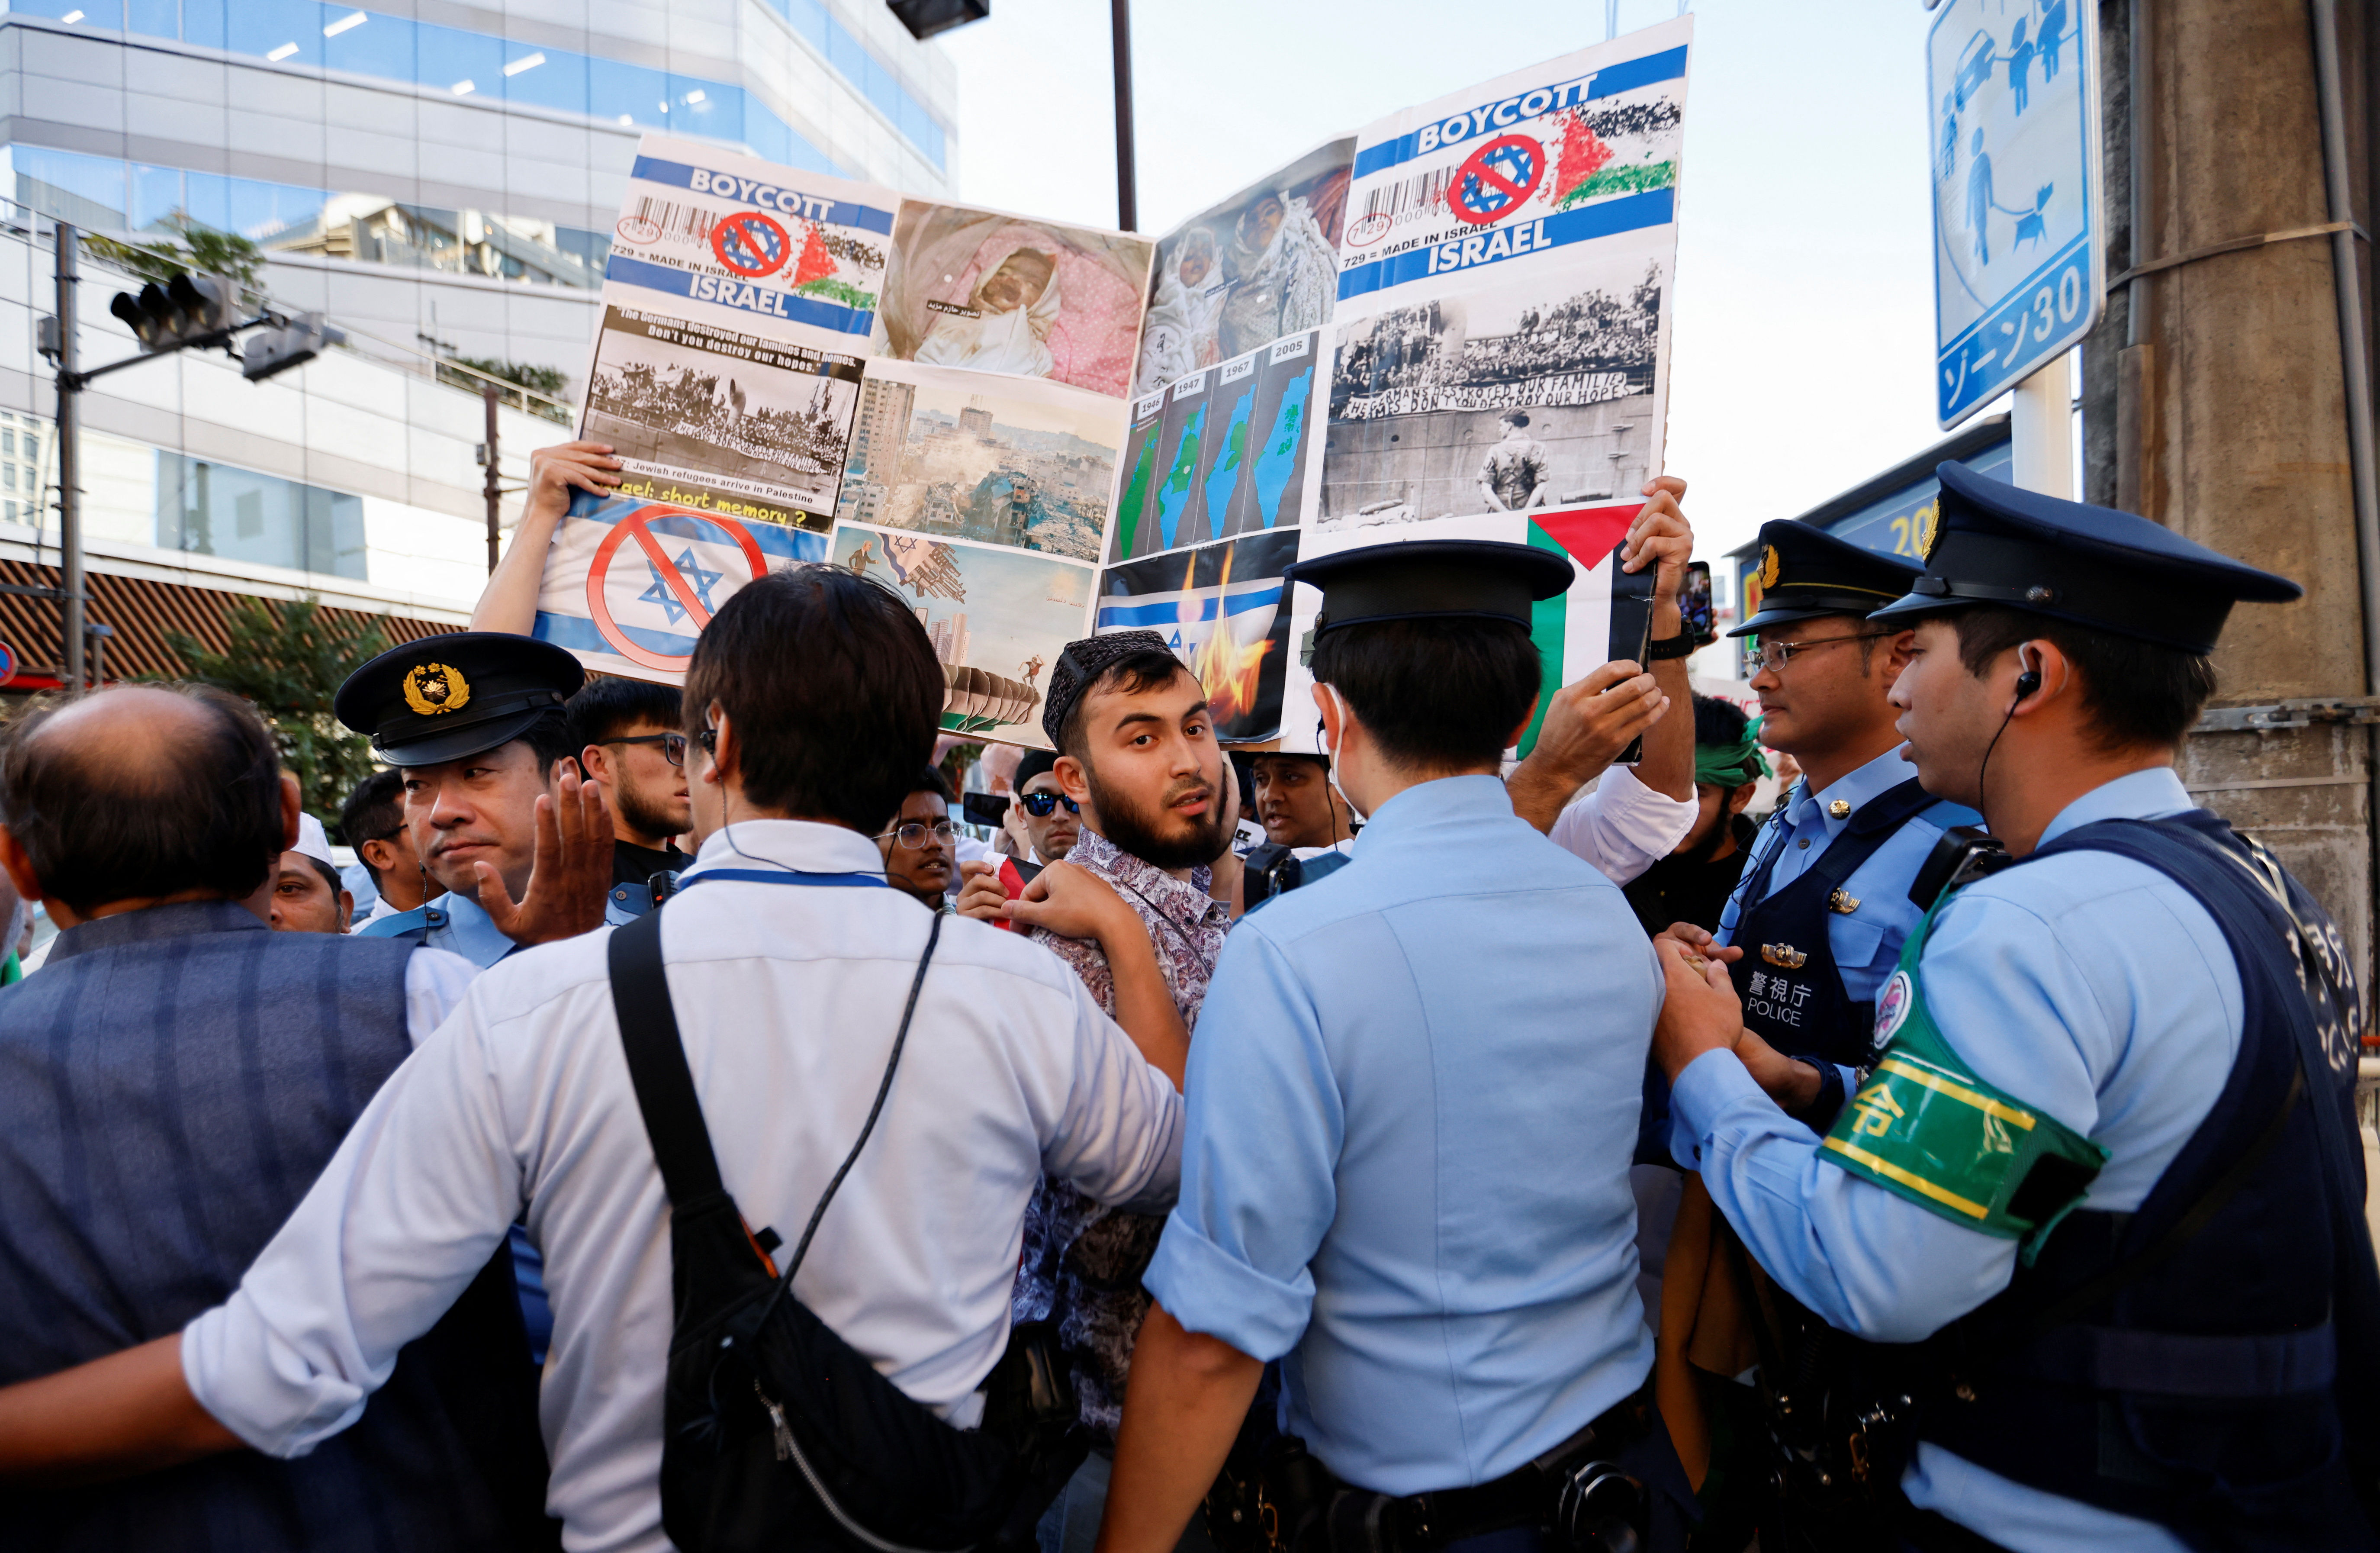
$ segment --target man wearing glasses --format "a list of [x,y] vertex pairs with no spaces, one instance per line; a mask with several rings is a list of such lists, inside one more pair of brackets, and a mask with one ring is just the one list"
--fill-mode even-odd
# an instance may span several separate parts
[[953,793],[947,781],[935,767],[922,766],[894,819],[874,839],[883,861],[886,882],[937,912],[946,911],[949,889],[956,875],[955,830],[947,814]]
[[1760,530],[1763,591],[1757,613],[1728,635],[1755,638],[1745,662],[1762,705],[1761,742],[1792,755],[1804,773],[1765,825],[1715,936],[1689,927],[1672,930],[1744,951],[1732,969],[1758,1058],[1783,1084],[1788,1112],[1822,1132],[1830,1125],[1867,1054],[1877,991],[1924,913],[1909,898],[1910,887],[1946,828],[1981,823],[1974,812],[1927,795],[1905,759],[1888,692],[1909,660],[1912,632],[1869,626],[1865,615],[1904,593],[1919,569],[1848,543],[1798,520],[1777,520]]
[[607,915],[614,920],[641,915],[652,907],[655,875],[677,874],[690,861],[674,843],[691,825],[680,691],[673,686],[613,676],[595,677],[569,700],[567,709],[580,750],[578,761],[586,778],[601,788],[613,824],[613,882],[607,899]]

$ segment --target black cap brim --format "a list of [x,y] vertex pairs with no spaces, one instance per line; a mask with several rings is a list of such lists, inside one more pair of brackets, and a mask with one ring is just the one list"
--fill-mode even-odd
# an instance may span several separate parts
[[429,737],[385,748],[375,741],[370,751],[374,758],[393,767],[414,767],[436,764],[492,750],[516,740],[554,709],[540,705],[504,716],[443,730]]

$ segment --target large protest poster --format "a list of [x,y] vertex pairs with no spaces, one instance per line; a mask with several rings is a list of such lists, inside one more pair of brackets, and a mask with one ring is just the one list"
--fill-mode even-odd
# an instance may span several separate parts
[[[1621,573],[1612,554],[1662,458],[1679,177],[1692,17],[1683,17],[1380,119],[1357,137],[1331,325],[1326,422],[1307,457],[1304,556],[1390,541],[1473,537],[1537,544],[1570,556],[1579,571],[1569,594],[1536,610],[1548,693],[1612,657],[1640,650],[1643,579]],[[1284,689],[1283,748],[1316,750],[1309,678],[1293,665]],[[1319,593],[1293,588],[1292,640],[1309,642]]]
[[602,671],[681,681],[698,631],[734,592],[764,571],[836,560],[903,592],[934,637],[949,685],[946,727],[1038,744],[1038,675],[1066,641],[1087,634],[1113,499],[1116,462],[1153,248],[1145,238],[929,202],[685,141],[650,136],[639,146],[609,263],[581,435],[613,446],[628,472],[617,498],[574,502],[547,555],[534,630]]
[[1160,240],[1109,540],[1097,628],[1103,632],[1156,624],[1207,690],[1220,739],[1258,743],[1279,736],[1290,628],[1281,573],[1297,553],[1296,533],[1304,521],[1318,366],[1332,310],[1355,143],[1346,138],[1328,142],[1193,217]]

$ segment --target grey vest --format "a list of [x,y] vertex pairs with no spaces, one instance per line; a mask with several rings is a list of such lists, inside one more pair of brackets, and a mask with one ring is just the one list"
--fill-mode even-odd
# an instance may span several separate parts
[[[240,905],[212,902],[159,907],[101,919],[63,933],[43,969],[0,994],[0,1384],[41,1376],[174,1332],[231,1293],[246,1268],[293,1210],[375,1092],[409,1052],[403,986],[411,944],[272,931]],[[535,1424],[535,1383],[502,1253],[435,1328],[407,1347],[357,1425],[294,1461],[239,1451],[98,1489],[0,1495],[0,1536],[10,1547],[290,1550],[497,1549],[556,1544],[544,1512],[545,1463]]]

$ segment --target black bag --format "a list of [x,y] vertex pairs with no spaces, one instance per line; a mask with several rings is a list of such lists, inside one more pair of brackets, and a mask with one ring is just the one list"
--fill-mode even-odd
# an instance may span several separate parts
[[613,932],[608,967],[627,1065],[672,1208],[674,1326],[667,1368],[661,1492],[664,1530],[682,1553],[730,1553],[813,1546],[862,1553],[943,1553],[1023,1542],[1057,1486],[1045,1481],[1057,1465],[1036,1461],[1032,1425],[1073,1416],[1074,1403],[1021,1329],[990,1382],[985,1429],[958,1430],[903,1393],[790,1292],[793,1278],[835,1192],[863,1149],[885,1104],[942,922],[935,918],[874,1103],[857,1139],[821,1196],[782,1276],[767,1253],[778,1241],[769,1230],[755,1238],[722,1182],[669,999],[656,911]]

